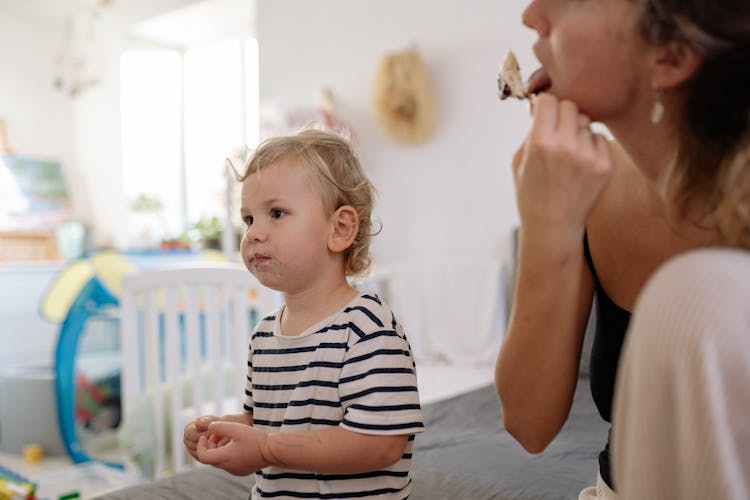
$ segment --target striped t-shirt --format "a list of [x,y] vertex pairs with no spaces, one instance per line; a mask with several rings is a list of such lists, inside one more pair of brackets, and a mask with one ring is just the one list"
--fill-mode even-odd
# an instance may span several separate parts
[[253,413],[254,426],[269,432],[313,431],[338,426],[359,433],[373,435],[411,435],[401,460],[384,469],[360,474],[326,474],[269,467],[257,472],[252,498],[360,498],[405,499],[411,490],[410,468],[414,434],[424,430],[413,357],[402,328],[387,305],[373,293],[361,293],[342,310],[295,336],[282,337],[279,322],[281,311],[262,320],[253,333],[250,345],[245,410]]

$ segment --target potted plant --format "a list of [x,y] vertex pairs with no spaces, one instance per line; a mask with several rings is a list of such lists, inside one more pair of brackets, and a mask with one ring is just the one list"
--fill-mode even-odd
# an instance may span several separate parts
[[134,241],[138,247],[145,249],[153,248],[157,248],[164,235],[165,227],[165,222],[163,218],[164,203],[159,197],[145,193],[141,193],[131,202],[130,209],[133,215],[131,221]]
[[218,217],[213,216],[211,217],[204,217],[198,220],[191,228],[191,232],[197,235],[197,240],[201,243],[204,248],[221,249],[221,243],[223,228]]

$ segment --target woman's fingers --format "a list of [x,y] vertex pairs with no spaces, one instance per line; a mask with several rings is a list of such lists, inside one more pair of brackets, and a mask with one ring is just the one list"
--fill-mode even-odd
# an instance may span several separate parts
[[512,166],[513,170],[514,178],[517,178],[519,169],[526,151],[527,144],[527,140],[524,141],[514,154],[512,161]]
[[524,143],[515,154],[513,160],[513,169],[519,213],[524,224],[565,224],[575,231],[581,230],[606,181],[602,174],[608,173],[611,167],[606,139],[592,132],[590,118],[581,113],[577,105],[571,101],[561,100],[554,95],[541,94],[534,104],[532,125]]
[[559,103],[558,121],[556,129],[561,145],[566,152],[573,153],[577,148],[577,143],[579,139],[579,114],[577,105],[570,101],[563,101]]
[[610,145],[606,137],[601,134],[593,134],[593,138],[596,151],[596,160],[595,165],[600,174],[608,176],[612,168],[612,162]]
[[[591,137],[590,120],[588,116],[582,114],[574,102],[566,100],[559,100],[554,96],[543,94],[538,98],[533,117],[532,126],[527,139],[534,147],[539,147],[543,149],[559,148],[562,153],[575,154],[580,147],[582,141],[584,147],[592,147]],[[520,163],[520,158],[517,152],[514,161],[514,166]]]
[[546,94],[540,94],[537,99],[533,109],[533,118],[529,137],[533,143],[541,142],[543,143],[553,137],[558,126],[558,101],[556,97]]
[[586,115],[582,114],[578,114],[577,118],[577,122],[579,131],[584,129],[590,132],[591,132],[590,126],[591,124],[590,118]]

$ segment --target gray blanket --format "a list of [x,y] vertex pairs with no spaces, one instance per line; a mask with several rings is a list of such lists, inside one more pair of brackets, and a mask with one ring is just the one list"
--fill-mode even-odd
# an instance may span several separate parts
[[599,417],[592,400],[587,378],[580,378],[570,416],[560,433],[542,454],[530,455],[502,428],[500,405],[494,387],[489,386],[425,408],[427,431],[416,438],[413,468],[415,485],[411,496],[411,500],[454,499],[575,499],[584,487],[594,484],[598,466],[597,457],[606,442],[608,425]]
[[[570,417],[561,432],[543,453],[536,455],[527,454],[502,427],[499,402],[494,387],[490,386],[424,407],[427,431],[416,437],[412,470],[414,482],[411,500],[552,499],[575,499],[581,489],[596,482],[597,455],[606,442],[608,426],[598,415],[591,399],[587,378],[580,378]],[[247,498],[253,480],[252,476],[235,477],[214,468],[200,467],[191,471],[153,482],[128,488],[97,497],[102,500],[243,499]]]

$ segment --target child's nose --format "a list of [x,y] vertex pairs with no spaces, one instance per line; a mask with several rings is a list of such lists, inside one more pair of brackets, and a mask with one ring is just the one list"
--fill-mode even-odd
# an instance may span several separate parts
[[255,221],[252,225],[247,226],[245,236],[248,241],[264,241],[266,238],[266,232],[262,225],[259,221]]

